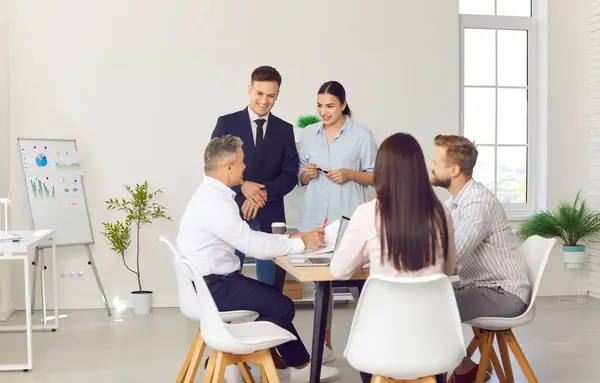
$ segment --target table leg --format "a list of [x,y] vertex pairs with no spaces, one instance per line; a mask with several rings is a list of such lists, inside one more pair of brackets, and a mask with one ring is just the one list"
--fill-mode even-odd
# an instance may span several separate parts
[[273,287],[279,292],[283,292],[284,284],[285,283],[286,271],[282,268],[280,266],[276,265],[275,271],[275,275]]
[[40,248],[40,268],[39,266],[41,278],[40,276],[42,300],[42,312],[43,326],[46,327],[47,325],[47,308],[46,303],[47,303],[46,299],[45,278],[45,271],[46,267],[45,262],[45,257],[44,250]]
[[327,322],[327,311],[329,306],[329,302],[331,289],[331,281],[322,281],[318,282],[315,282],[315,304],[314,323],[311,356],[311,360],[310,383],[316,383],[320,382],[321,367],[323,355],[324,339]]
[[25,294],[25,306],[26,314],[25,312],[26,322],[26,330],[27,352],[27,369],[24,371],[28,371],[32,369],[32,314],[31,301],[29,281],[29,269],[28,260],[25,256],[23,259],[24,274]]
[[38,269],[39,257],[39,249],[37,246],[34,251],[33,272],[32,288],[31,293],[31,299],[32,313],[34,309],[35,311],[36,290],[37,273]]
[[54,309],[54,327],[55,327],[52,331],[58,330],[59,322],[59,313],[58,290],[58,268],[56,260],[56,243],[55,236],[53,236],[52,243],[52,258],[53,274],[53,287]]

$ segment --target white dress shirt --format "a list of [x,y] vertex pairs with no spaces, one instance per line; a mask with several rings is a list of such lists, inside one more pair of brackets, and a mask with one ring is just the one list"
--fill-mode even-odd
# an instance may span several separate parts
[[260,117],[253,112],[249,106],[248,108],[249,118],[250,118],[253,136],[254,142],[256,145],[257,131],[257,125],[255,121],[256,120],[261,118],[265,120],[265,123],[263,125],[263,139],[265,136],[268,123],[268,120],[270,113],[267,113],[264,117]]
[[177,238],[177,246],[182,255],[188,258],[198,273],[203,276],[211,274],[226,275],[241,269],[239,257],[235,253],[236,249],[249,256],[259,259],[270,259],[278,256],[303,252],[305,248],[302,239],[298,238],[291,239],[286,235],[276,235],[251,230],[246,221],[241,220],[239,209],[234,199],[236,193],[220,181],[210,177],[206,176],[191,198],[182,217]]

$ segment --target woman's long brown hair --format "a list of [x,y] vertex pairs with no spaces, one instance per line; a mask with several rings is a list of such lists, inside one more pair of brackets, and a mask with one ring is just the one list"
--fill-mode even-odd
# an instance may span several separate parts
[[413,136],[403,133],[397,133],[387,138],[381,145],[377,154],[374,172],[374,182],[377,195],[381,237],[382,263],[385,259],[398,270],[416,271],[435,264],[438,258],[447,259],[448,247],[448,226],[443,206],[433,190],[422,150],[419,144]]

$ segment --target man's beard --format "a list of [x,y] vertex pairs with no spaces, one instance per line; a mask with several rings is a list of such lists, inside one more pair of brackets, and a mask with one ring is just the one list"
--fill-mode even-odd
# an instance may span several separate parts
[[441,187],[447,189],[449,188],[451,184],[451,180],[449,179],[444,180],[442,179],[437,178],[434,174],[431,178],[431,184],[434,186]]

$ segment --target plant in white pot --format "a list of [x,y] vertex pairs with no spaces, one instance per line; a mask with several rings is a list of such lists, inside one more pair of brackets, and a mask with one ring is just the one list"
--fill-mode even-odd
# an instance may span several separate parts
[[564,243],[563,248],[563,254],[566,268],[580,268],[583,264],[587,263],[587,257],[585,251],[585,246],[579,242],[584,241],[594,241],[600,239],[600,212],[594,211],[584,199],[580,199],[580,193],[577,193],[574,203],[560,202],[554,212],[542,211],[535,214],[526,220],[520,227],[517,234],[520,239],[524,240],[531,236],[536,235],[546,238],[552,238],[557,237],[561,238]]
[[[103,222],[104,230],[102,234],[110,241],[112,250],[121,256],[122,262],[127,269],[137,277],[138,290],[132,292],[134,314],[150,314],[153,292],[142,289],[140,269],[140,231],[143,225],[150,224],[157,219],[173,220],[166,213],[166,207],[154,201],[155,197],[163,191],[159,189],[151,192],[147,180],[142,184],[136,184],[135,187],[125,186],[130,195],[129,199],[110,198],[106,202],[108,211],[121,211],[125,213],[124,221],[117,220],[115,223]],[[136,252],[135,261],[135,267],[129,267],[125,255],[131,244],[131,237],[132,223],[135,227]]]
[[319,117],[317,115],[313,114],[308,114],[310,115],[302,115],[298,117],[296,122],[295,137],[296,143],[299,143],[302,130],[303,129],[309,125],[316,123],[321,121]]

